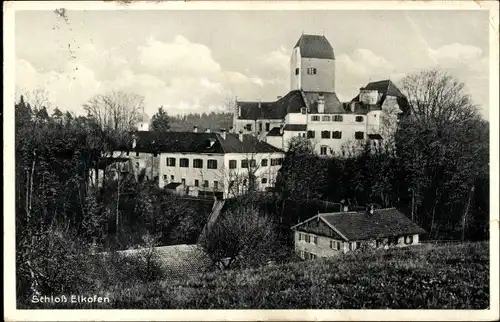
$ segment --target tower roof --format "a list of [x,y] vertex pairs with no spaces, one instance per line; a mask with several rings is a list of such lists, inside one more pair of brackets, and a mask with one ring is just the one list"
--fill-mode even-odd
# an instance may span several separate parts
[[307,58],[331,59],[335,59],[333,49],[331,45],[325,36],[319,35],[311,35],[303,34],[299,39],[294,47],[294,48],[299,47],[300,49],[301,56]]

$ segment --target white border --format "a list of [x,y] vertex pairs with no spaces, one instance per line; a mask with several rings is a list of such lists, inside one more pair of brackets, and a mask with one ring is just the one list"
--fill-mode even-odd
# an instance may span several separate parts
[[373,321],[380,320],[393,321],[420,320],[424,321],[439,320],[457,321],[466,320],[472,321],[497,320],[499,316],[499,236],[498,175],[499,101],[498,97],[499,79],[499,22],[498,1],[363,1],[259,2],[137,2],[133,3],[56,1],[50,2],[41,1],[31,2],[4,2],[4,80],[4,107],[14,106],[15,94],[14,12],[24,10],[53,10],[60,7],[69,10],[234,10],[399,10],[490,10],[490,104],[489,108],[490,136],[490,292],[490,310],[287,310],[15,310],[15,280],[14,203],[15,198],[14,179],[14,108],[4,108],[4,255],[4,319],[12,321],[40,321],[63,320],[83,321],[90,320],[172,320],[196,320],[200,321],[217,320],[319,320],[360,320]]

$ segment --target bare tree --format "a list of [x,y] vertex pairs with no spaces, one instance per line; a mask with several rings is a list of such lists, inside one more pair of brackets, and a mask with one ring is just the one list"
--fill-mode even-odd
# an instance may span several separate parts
[[211,260],[214,265],[225,269],[229,269],[238,266],[252,266],[266,263],[272,255],[273,248],[276,244],[276,237],[273,223],[267,215],[261,215],[256,207],[247,205],[246,207],[242,206],[224,213],[200,241],[200,246]]
[[40,110],[45,107],[47,109],[51,107],[50,101],[49,98],[49,93],[45,88],[41,87],[38,87],[31,90],[26,90],[23,94],[25,101],[29,103],[32,109],[36,111]]
[[124,131],[129,131],[134,129],[140,119],[141,113],[144,107],[144,97],[133,93],[117,92],[114,91],[104,95],[95,95],[83,106],[86,111],[97,123],[103,130]]

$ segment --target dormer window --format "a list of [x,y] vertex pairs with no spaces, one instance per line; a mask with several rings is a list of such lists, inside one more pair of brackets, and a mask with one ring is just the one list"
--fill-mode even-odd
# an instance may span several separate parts
[[295,75],[299,75],[299,68],[296,68],[295,71]]

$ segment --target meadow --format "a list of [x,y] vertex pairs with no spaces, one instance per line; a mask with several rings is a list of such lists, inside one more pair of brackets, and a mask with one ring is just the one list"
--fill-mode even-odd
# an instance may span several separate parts
[[[279,265],[269,265],[254,269],[208,272],[188,276],[164,277],[156,281],[110,285],[99,292],[110,297],[111,301],[101,308],[188,309],[486,309],[489,305],[489,247],[487,242],[443,244],[425,244],[402,249],[376,250],[340,255],[334,258],[325,258],[308,261],[295,261]],[[81,308],[90,308],[88,303]]]

